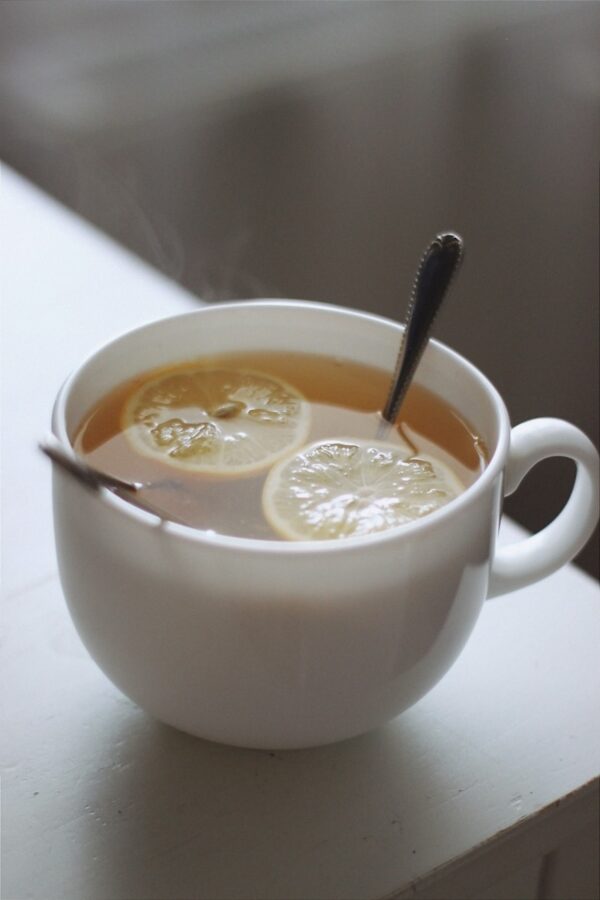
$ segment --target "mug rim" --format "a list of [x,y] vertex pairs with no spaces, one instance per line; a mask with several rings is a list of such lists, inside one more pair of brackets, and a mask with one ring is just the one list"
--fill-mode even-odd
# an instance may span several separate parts
[[[491,382],[474,364],[439,340],[431,338],[429,343],[438,352],[463,368],[484,390],[491,402],[498,426],[498,436],[495,449],[485,469],[461,494],[446,505],[422,518],[370,535],[347,537],[343,541],[325,540],[308,540],[290,541],[240,537],[207,531],[166,520],[131,504],[104,488],[97,492],[98,501],[112,507],[115,513],[131,520],[132,524],[155,531],[157,527],[180,540],[241,552],[297,556],[306,554],[347,552],[412,537],[444,523],[475,502],[478,496],[488,488],[503,467],[509,444],[510,422],[507,410],[500,394]],[[165,323],[197,316],[213,310],[282,307],[306,309],[375,322],[400,332],[404,329],[402,324],[383,316],[334,304],[311,301],[270,298],[231,301],[217,304],[207,304],[199,308],[153,320],[119,334],[98,346],[86,356],[67,378],[58,392],[52,414],[52,430],[60,441],[73,448],[66,426],[66,408],[70,394],[87,365],[116,344],[146,330],[153,329]]]

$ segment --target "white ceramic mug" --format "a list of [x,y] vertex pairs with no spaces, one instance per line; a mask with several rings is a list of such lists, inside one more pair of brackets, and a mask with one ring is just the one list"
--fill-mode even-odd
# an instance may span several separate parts
[[[484,376],[458,354],[432,340],[419,367],[416,380],[435,391],[473,424],[490,449],[490,462],[472,486],[444,508],[420,520],[377,535],[338,541],[304,542],[264,541],[209,534],[159,520],[109,493],[94,494],[60,471],[54,473],[55,530],[61,579],[73,620],[89,652],[112,681],[139,705],[163,722],[207,739],[249,747],[296,748],[332,742],[365,732],[391,719],[423,696],[453,664],[470,634],[485,598],[522,587],[549,574],[572,558],[586,542],[598,518],[598,454],[586,436],[567,422],[551,419],[532,420],[511,430],[503,399]],[[258,301],[207,307],[137,329],[100,348],[69,379],[58,396],[52,421],[55,434],[67,444],[84,414],[106,392],[132,375],[172,362],[222,352],[272,349],[330,354],[393,370],[402,327],[382,318],[325,305],[287,301]],[[556,455],[570,457],[578,464],[575,483],[567,506],[547,528],[513,546],[495,549],[503,495],[513,492],[527,471],[541,459]]]

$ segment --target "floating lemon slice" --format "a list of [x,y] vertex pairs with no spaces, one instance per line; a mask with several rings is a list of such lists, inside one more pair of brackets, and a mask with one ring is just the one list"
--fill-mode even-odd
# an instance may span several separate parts
[[122,424],[130,441],[139,452],[177,468],[192,472],[226,475],[251,474],[267,467],[302,444],[309,429],[309,405],[295,388],[269,375],[249,370],[205,369],[196,367],[159,376],[145,383],[132,394],[123,411]]
[[274,530],[283,537],[292,540],[311,540],[336,539],[377,533],[418,519],[442,507],[464,490],[464,486],[447,466],[430,456],[416,455],[408,448],[389,443],[349,439],[334,439],[314,443],[275,465],[267,477],[263,491],[263,512]]

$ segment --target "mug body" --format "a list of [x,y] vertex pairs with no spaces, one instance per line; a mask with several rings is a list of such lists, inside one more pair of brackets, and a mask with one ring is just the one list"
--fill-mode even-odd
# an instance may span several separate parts
[[[456,408],[476,429],[491,453],[487,468],[467,490],[445,507],[419,521],[373,536],[335,541],[267,541],[226,537],[160,521],[107,492],[93,493],[60,471],[54,473],[54,519],[60,574],[69,609],[83,642],[104,672],[127,695],[161,721],[201,737],[230,744],[275,749],[314,746],[354,736],[384,723],[421,698],[453,664],[470,634],[486,595],[501,505],[503,468],[509,441],[509,419],[499,395],[484,376],[452,350],[430,341],[415,379]],[[398,324],[374,316],[325,305],[288,301],[257,301],[216,306],[150,324],[115,340],[91,356],[65,384],[56,402],[52,427],[59,438],[68,443],[86,412],[110,389],[135,374],[166,364],[221,352],[271,350],[334,355],[392,371],[402,332]]]

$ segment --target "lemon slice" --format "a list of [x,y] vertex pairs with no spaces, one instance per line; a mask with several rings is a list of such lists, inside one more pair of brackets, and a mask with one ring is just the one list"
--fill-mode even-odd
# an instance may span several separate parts
[[267,477],[263,491],[263,512],[276,533],[290,540],[312,540],[337,539],[376,533],[413,521],[442,507],[464,490],[464,486],[449,468],[429,455],[415,455],[410,448],[384,442],[349,439],[334,439],[314,443],[274,466]]
[[145,383],[132,394],[122,413],[122,424],[129,440],[140,453],[158,459],[171,466],[191,472],[231,475],[255,473],[267,467],[302,444],[309,429],[309,404],[295,388],[272,376],[251,370],[205,369],[196,367],[161,375]]

